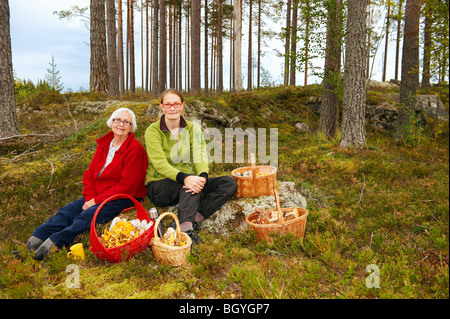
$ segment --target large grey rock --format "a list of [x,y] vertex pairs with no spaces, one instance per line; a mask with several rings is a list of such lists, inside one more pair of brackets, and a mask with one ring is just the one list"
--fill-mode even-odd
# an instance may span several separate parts
[[375,80],[368,80],[366,84],[367,91],[368,90],[387,91],[397,90],[399,89],[399,85],[391,81],[380,82]]
[[[399,94],[385,94],[383,99],[380,99],[380,103],[376,105],[366,105],[366,115],[365,113],[366,122],[378,130],[383,130],[392,131],[396,129],[398,117],[398,112]],[[426,114],[428,118],[448,121],[449,117],[448,113],[439,97],[435,95],[417,95],[415,101],[415,111],[420,125],[426,125],[427,119],[422,113]],[[317,96],[308,98],[307,107],[320,117],[321,97]],[[389,82],[380,82],[387,86]]]
[[[224,204],[221,209],[208,219],[202,222],[202,226],[212,232],[221,234],[225,236],[234,229],[245,225],[245,216],[254,212],[256,207],[264,209],[275,209],[276,207],[275,196],[259,196],[261,197],[245,198],[238,198],[234,197]],[[306,208],[307,204],[305,197],[300,192],[296,190],[294,182],[284,182],[278,181],[277,186],[277,191],[279,195],[280,205],[282,207],[299,207]]]
[[[246,227],[245,220],[246,216],[254,212],[256,207],[263,209],[275,209],[276,207],[275,196],[259,196],[261,197],[245,198],[241,198],[233,197],[222,206],[221,209],[214,214],[208,219],[204,220],[201,224],[202,229],[205,229],[213,233],[217,233],[226,236],[235,229],[242,227]],[[294,182],[289,182],[277,181],[277,191],[279,195],[280,205],[282,208],[293,207],[307,208],[307,202],[305,198],[296,188]],[[167,211],[177,214],[177,206],[170,206],[158,209],[160,214]],[[170,218],[166,219],[172,222]]]
[[442,101],[438,96],[434,95],[418,95],[416,97],[415,106],[416,110],[423,110],[429,117],[434,118],[439,118],[437,119],[442,120],[449,121],[449,116],[446,110]]

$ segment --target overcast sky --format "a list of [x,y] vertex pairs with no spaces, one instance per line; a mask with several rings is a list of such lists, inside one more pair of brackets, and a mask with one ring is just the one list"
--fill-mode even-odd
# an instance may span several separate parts
[[[61,20],[52,12],[69,9],[75,5],[86,8],[89,4],[90,0],[9,0],[11,17],[10,16],[13,67],[16,78],[29,79],[36,83],[38,79],[44,80],[53,54],[65,90],[70,89],[76,91],[83,89],[89,89],[89,31],[79,19]],[[281,41],[276,41],[271,44],[271,48],[266,48],[267,53],[262,60],[263,68],[270,72],[272,80],[275,84],[282,84],[282,78],[283,58],[276,57],[273,47],[282,50],[283,45]],[[136,13],[135,22],[136,66],[136,86],[141,86],[140,58],[140,14]],[[227,50],[228,45],[224,43],[224,87],[228,90],[229,80],[229,54]],[[242,68],[244,89],[247,85],[246,75],[247,71],[246,61],[247,46],[245,33],[242,46],[243,55]],[[374,64],[372,79],[381,80],[382,61],[379,57]],[[387,79],[394,78],[394,69],[392,65],[388,70]],[[302,85],[304,74],[297,73],[297,85]],[[320,82],[319,78],[310,77],[308,83]],[[391,42],[390,55],[395,51],[394,43]],[[382,56],[384,50],[381,46],[377,56]],[[254,49],[256,52],[256,41],[254,41]],[[277,24],[273,28],[280,28]],[[317,61],[320,65],[323,61]]]
[[52,11],[68,9],[74,5],[85,6],[89,5],[89,0],[10,0],[10,21],[13,67],[16,77],[23,79],[29,79],[36,83],[38,79],[44,80],[53,54],[65,89],[70,88],[77,92],[81,87],[89,89],[89,32],[80,20],[74,19],[69,23],[65,20],[60,20]]

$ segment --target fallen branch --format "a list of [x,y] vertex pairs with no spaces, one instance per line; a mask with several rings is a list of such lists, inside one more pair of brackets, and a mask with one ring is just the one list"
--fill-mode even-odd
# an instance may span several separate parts
[[20,154],[15,156],[11,159],[11,162],[14,162],[15,161],[20,157],[28,153],[30,153],[30,151],[42,143],[37,143],[37,144],[31,147],[30,147]]
[[46,156],[44,156],[44,157],[48,163],[50,163],[52,169],[51,173],[51,177],[49,183],[47,187],[47,191],[48,190],[51,184],[54,171],[54,167],[52,162],[48,160]]
[[371,246],[373,241],[373,235],[374,235],[372,231],[370,239],[369,247],[371,250]]
[[42,134],[32,133],[28,133],[30,134],[16,135],[15,135],[7,137],[0,138],[0,141],[16,138],[32,136],[55,136],[51,134]]
[[68,104],[67,106],[67,110],[74,123],[75,129],[76,130],[78,130],[77,126],[76,121],[72,115],[70,111]]
[[365,184],[365,177],[363,173],[363,186],[360,193],[360,198],[357,204],[357,205],[361,202],[362,202],[363,197],[363,193],[365,186],[366,182]]
[[420,200],[422,201],[417,201],[406,203],[406,205],[410,205],[422,202],[423,203],[433,202],[436,200]]

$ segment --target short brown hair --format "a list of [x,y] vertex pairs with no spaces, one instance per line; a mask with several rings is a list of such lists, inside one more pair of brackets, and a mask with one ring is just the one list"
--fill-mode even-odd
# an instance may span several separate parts
[[179,91],[175,89],[170,88],[170,89],[165,90],[160,96],[160,103],[163,104],[163,100],[166,95],[170,94],[174,94],[180,97],[182,103],[183,101],[184,103],[184,98],[182,93]]

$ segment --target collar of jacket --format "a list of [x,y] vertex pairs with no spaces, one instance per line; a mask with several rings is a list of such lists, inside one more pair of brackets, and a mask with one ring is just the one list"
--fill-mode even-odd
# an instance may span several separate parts
[[[163,131],[170,131],[167,126],[165,122],[165,115],[162,115],[162,116],[160,120],[160,130]],[[184,118],[180,114],[180,129],[183,128],[184,128],[188,125],[187,124]]]
[[[97,140],[97,143],[101,146],[105,148],[109,148],[109,145],[114,137],[114,133],[111,131],[105,135]],[[126,140],[122,143],[121,147],[116,151],[118,152],[124,152],[126,149],[131,140],[133,140],[134,136],[134,133],[130,132],[129,135]]]

